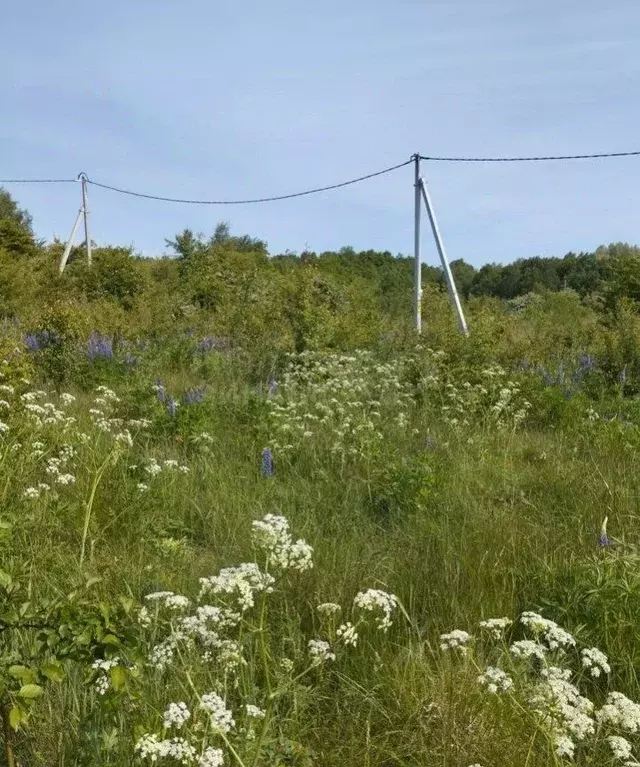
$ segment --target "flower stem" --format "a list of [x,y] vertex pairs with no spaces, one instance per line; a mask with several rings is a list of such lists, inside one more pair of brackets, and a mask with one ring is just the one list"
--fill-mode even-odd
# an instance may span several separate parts
[[111,452],[107,458],[99,468],[94,478],[89,498],[86,504],[85,516],[79,562],[81,568],[84,560],[86,546],[86,542],[92,513],[92,509],[96,492],[107,466],[111,459]]

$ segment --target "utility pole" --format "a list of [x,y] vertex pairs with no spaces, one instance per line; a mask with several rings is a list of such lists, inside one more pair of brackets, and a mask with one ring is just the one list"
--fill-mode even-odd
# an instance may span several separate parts
[[92,255],[87,202],[87,187],[88,179],[85,173],[80,173],[78,178],[81,182],[82,198],[81,206],[79,210],[70,235],[64,250],[59,266],[59,273],[62,274],[66,266],[75,238],[80,220],[81,216],[84,221],[85,244],[87,257],[87,263],[90,268],[92,261]]
[[87,258],[87,264],[90,268],[92,264],[92,257],[91,242],[89,230],[89,214],[87,200],[87,184],[88,180],[85,173],[80,173],[79,178],[81,179],[82,191],[82,207],[84,224],[85,242]]
[[417,153],[412,156],[414,163],[414,188],[415,192],[414,207],[414,315],[416,331],[419,335],[422,329],[421,310],[422,287],[421,282],[420,234],[421,202],[420,154]]

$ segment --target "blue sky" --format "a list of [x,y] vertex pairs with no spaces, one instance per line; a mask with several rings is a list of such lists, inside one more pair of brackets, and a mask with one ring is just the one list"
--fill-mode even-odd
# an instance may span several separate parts
[[[640,149],[637,126],[640,119],[640,2],[627,0],[607,4],[590,0],[397,0],[383,3],[376,0],[239,2],[140,0],[27,2],[3,11],[0,94],[0,177],[74,177],[81,169],[96,180],[149,193],[190,198],[237,198],[281,194],[345,180],[406,160],[415,150],[427,155],[516,155]],[[463,258],[475,265],[536,255],[558,255],[618,240],[640,243],[640,158],[510,165],[428,165],[424,167],[450,259]],[[386,176],[333,192],[258,206],[215,208],[142,201],[90,187],[92,234],[96,242],[131,244],[145,256],[164,253],[164,240],[186,227],[209,234],[220,219],[229,221],[233,232],[266,238],[271,252],[335,249],[347,245],[411,253],[413,220],[412,168],[407,167]],[[79,204],[79,186],[22,186],[9,189],[32,213],[40,237],[67,237]],[[436,264],[436,250],[425,236],[422,258]]]

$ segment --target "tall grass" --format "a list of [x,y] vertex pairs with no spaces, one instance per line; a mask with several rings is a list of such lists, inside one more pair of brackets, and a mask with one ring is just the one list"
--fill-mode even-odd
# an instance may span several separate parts
[[[609,679],[582,681],[598,707],[610,689],[638,698],[640,580],[635,546],[638,516],[637,457],[640,425],[589,417],[586,405],[569,405],[563,418],[550,418],[538,380],[524,372],[516,382],[500,370],[461,365],[423,348],[383,363],[373,355],[293,357],[279,373],[276,393],[255,377],[247,362],[222,353],[205,369],[178,365],[145,369],[113,386],[120,401],[94,402],[100,394],[75,391],[76,401],[66,406],[50,389],[36,403],[53,402],[62,414],[53,424],[28,414],[22,394],[34,389],[7,370],[4,381],[15,389],[0,417],[10,428],[0,436],[1,520],[12,526],[0,541],[3,568],[22,584],[27,601],[66,593],[92,577],[95,605],[130,601],[129,624],[120,631],[114,652],[127,668],[127,680],[100,696],[91,666],[66,663],[66,680],[50,685],[15,738],[16,760],[20,765],[130,765],[137,762],[133,747],[144,733],[161,733],[163,712],[170,702],[186,701],[194,714],[203,695],[214,690],[234,709],[236,729],[227,734],[184,728],[195,743],[209,737],[228,765],[384,767],[395,765],[530,767],[564,763],[554,749],[552,733],[517,699],[489,695],[476,680],[485,663],[496,662],[496,650],[478,648],[466,656],[441,651],[439,635],[457,628],[476,635],[479,620],[508,615],[514,622],[512,640],[523,636],[517,615],[533,609],[573,632],[580,647],[598,646],[613,666]],[[284,515],[294,533],[312,544],[314,569],[278,574],[274,594],[259,595],[238,629],[244,660],[235,673],[225,671],[189,646],[162,672],[148,666],[150,650],[173,620],[161,611],[148,630],[136,623],[149,592],[170,591],[197,602],[200,580],[241,562],[266,562],[251,538],[251,523],[267,514]],[[397,596],[391,629],[381,632],[371,618],[360,626],[357,647],[345,646],[316,610],[318,603],[339,603],[343,620],[359,621],[353,597],[371,587]],[[160,375],[168,393],[207,383],[205,402],[180,406],[172,417],[152,386]],[[329,641],[337,659],[313,665],[306,645],[313,638]],[[35,639],[27,628],[3,642],[3,663]],[[601,742],[577,756],[586,764],[614,764]],[[68,443],[76,453],[59,472],[47,474],[46,463]],[[262,476],[260,457],[265,446],[274,450],[275,476]],[[268,712],[254,727],[240,709],[248,701]],[[598,547],[598,531],[606,515],[613,546]],[[37,498],[24,498],[26,488],[49,483]],[[63,471],[74,475],[74,483],[56,483]],[[154,459],[163,469],[154,476],[148,470]],[[116,438],[128,428],[132,441]]]

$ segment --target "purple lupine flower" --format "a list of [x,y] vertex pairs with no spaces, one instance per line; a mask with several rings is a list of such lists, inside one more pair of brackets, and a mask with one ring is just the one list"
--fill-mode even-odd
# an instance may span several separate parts
[[204,353],[210,351],[215,348],[216,344],[216,339],[211,336],[205,336],[198,344],[198,350]]
[[436,449],[437,445],[435,440],[434,439],[431,435],[427,434],[424,441],[424,446],[425,450],[432,450]]
[[217,349],[222,350],[228,349],[230,346],[230,341],[228,338],[211,336],[206,336],[200,340],[197,346],[198,350],[203,353],[203,354]]
[[177,410],[178,406],[178,402],[171,396],[167,404],[167,409],[171,417],[175,417]]
[[96,331],[93,331],[88,339],[87,354],[88,358],[93,362],[98,359],[113,359],[113,343],[111,338]]
[[275,473],[275,466],[274,457],[272,452],[270,448],[264,448],[262,452],[261,459],[261,463],[262,475],[266,477],[273,476]]
[[206,386],[204,386],[197,388],[191,388],[187,390],[183,396],[183,400],[185,404],[189,405],[202,403],[205,400]]
[[39,340],[37,334],[33,333],[25,334],[24,340],[24,344],[26,348],[30,351],[37,351],[40,347]]
[[610,541],[607,534],[607,525],[608,517],[605,517],[603,522],[601,528],[599,539],[599,547],[606,547],[610,545]]
[[162,380],[158,379],[154,384],[154,388],[156,392],[156,398],[159,403],[164,403],[166,398],[166,392],[164,384]]
[[278,382],[274,379],[270,378],[267,384],[267,396],[272,397],[277,393],[278,386]]
[[24,343],[28,350],[33,352],[38,351],[55,344],[59,342],[59,336],[53,331],[44,329],[42,330],[37,330],[31,333],[26,334],[24,338]]

